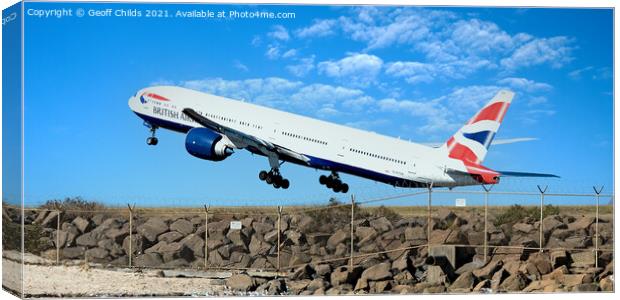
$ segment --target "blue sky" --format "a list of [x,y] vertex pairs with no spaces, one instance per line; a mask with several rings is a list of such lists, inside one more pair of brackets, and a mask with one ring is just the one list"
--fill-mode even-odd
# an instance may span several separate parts
[[[495,189],[536,191],[535,184],[546,183],[555,192],[591,192],[591,185],[605,185],[609,193],[613,184],[613,135],[612,10],[572,9],[431,8],[283,6],[69,4],[27,3],[27,8],[141,9],[192,10],[258,10],[295,13],[295,19],[219,19],[90,17],[40,18],[26,15],[25,68],[25,203],[36,204],[52,198],[78,195],[111,204],[137,203],[141,205],[295,204],[324,202],[332,193],[317,183],[320,172],[286,164],[281,171],[292,181],[290,190],[276,190],[257,180],[258,171],[269,167],[266,159],[240,152],[220,163],[203,161],[186,154],[182,134],[159,131],[160,144],[155,148],[146,146],[147,130],[127,106],[127,99],[141,88],[158,84],[180,85],[418,142],[444,142],[501,88],[509,88],[518,93],[496,138],[534,137],[536,141],[492,147],[484,163],[492,169],[555,173],[563,177],[559,180],[507,179]],[[343,178],[360,199],[409,192],[343,174]]]

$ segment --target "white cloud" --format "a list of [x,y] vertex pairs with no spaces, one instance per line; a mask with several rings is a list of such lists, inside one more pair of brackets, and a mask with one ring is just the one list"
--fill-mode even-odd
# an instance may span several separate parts
[[350,35],[353,40],[367,42],[367,50],[389,47],[394,44],[406,44],[421,40],[430,34],[430,17],[434,14],[422,14],[419,10],[399,9],[391,11],[382,8],[370,7],[365,7],[358,10],[357,18],[344,17],[340,17],[339,21],[344,32]]
[[385,73],[392,76],[397,77],[403,77],[408,82],[413,84],[421,82],[431,82],[436,76],[436,67],[432,64],[418,62],[408,61],[405,62],[401,61],[396,62],[388,63],[386,67]]
[[546,83],[538,82],[529,79],[523,78],[511,77],[498,80],[498,84],[506,85],[513,89],[518,90],[525,91],[529,93],[542,92],[551,90],[552,86]]
[[300,59],[298,64],[285,66],[287,67],[285,68],[294,75],[298,77],[303,77],[313,70],[315,67],[314,63],[315,57],[313,54],[312,56]]
[[250,69],[249,68],[238,60],[236,60],[233,62],[233,66],[237,69],[246,72]]
[[[507,33],[499,28],[495,23],[474,19],[462,20],[455,23],[451,34],[450,39],[459,50],[474,54],[496,52],[503,52],[512,49],[515,44],[515,39]],[[522,39],[524,37],[520,35],[518,39]]]
[[315,20],[311,26],[302,28],[295,32],[297,36],[301,38],[320,37],[328,36],[334,34],[334,28],[337,24],[336,20],[326,19],[328,20]]
[[234,99],[257,103],[263,105],[296,112],[308,115],[308,114],[324,118],[346,113],[357,111],[374,104],[374,99],[365,94],[362,90],[324,84],[306,84],[300,81],[293,81],[277,77],[269,77],[267,78],[254,78],[242,80],[227,80],[220,78],[213,78],[185,81],[177,85],[205,92]]
[[319,63],[318,66],[319,73],[324,74],[329,77],[340,78],[354,85],[358,85],[365,86],[373,82],[380,71],[382,67],[383,63],[382,59],[374,55],[364,54],[350,54],[349,56],[337,61],[324,61]]
[[510,71],[525,67],[534,66],[544,64],[548,64],[553,68],[559,68],[572,60],[571,53],[572,49],[570,46],[571,41],[568,37],[559,36],[557,37],[535,39],[521,46],[512,53],[512,55],[501,60],[501,65]]
[[280,57],[280,50],[278,46],[274,45],[269,45],[265,54],[268,58],[274,60]]
[[282,54],[282,57],[285,58],[290,58],[296,56],[298,52],[296,49],[291,49],[287,51]]
[[290,37],[288,31],[284,26],[280,25],[276,25],[273,27],[273,31],[268,33],[268,36],[275,39],[283,41],[287,41]]

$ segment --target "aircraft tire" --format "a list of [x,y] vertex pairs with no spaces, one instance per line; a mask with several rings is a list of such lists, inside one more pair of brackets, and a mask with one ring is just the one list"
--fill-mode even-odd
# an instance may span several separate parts
[[152,137],[152,145],[154,146],[158,144],[158,138],[154,137]]
[[346,183],[342,185],[341,190],[342,193],[347,193],[349,189],[348,183],[347,185]]
[[290,183],[288,179],[283,179],[281,183],[281,187],[284,189],[288,189],[290,185]]
[[342,185],[340,184],[336,184],[335,186],[334,184],[333,190],[335,193],[339,193],[341,191]]
[[332,180],[330,180],[332,179],[328,177],[328,179],[325,184],[325,185],[328,189],[332,189],[334,185],[334,181]]
[[269,184],[273,184],[274,182],[274,176],[273,176],[270,174],[268,174],[265,180],[266,183]]
[[321,185],[325,185],[328,181],[328,177],[324,175],[321,175],[319,178],[319,182]]
[[265,171],[263,170],[259,172],[259,178],[261,181],[265,181],[268,176],[268,173]]
[[276,181],[273,183],[273,186],[274,188],[279,189],[281,187],[280,182]]

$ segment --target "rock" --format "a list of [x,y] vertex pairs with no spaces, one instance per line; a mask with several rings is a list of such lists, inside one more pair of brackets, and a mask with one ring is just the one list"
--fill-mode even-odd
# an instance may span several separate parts
[[[33,221],[32,223],[35,224],[40,224],[47,216],[49,212],[50,211],[40,211],[37,215],[37,216]],[[10,216],[9,219],[11,219]],[[4,210],[3,211],[4,213]]]
[[529,281],[523,273],[519,272],[515,274],[508,276],[501,284],[500,283],[499,290],[504,291],[520,291],[524,289],[527,285]]
[[323,277],[328,276],[331,271],[331,266],[328,264],[318,264],[313,267],[314,270],[317,275]]
[[84,233],[90,230],[91,229],[91,225],[89,221],[79,216],[72,221],[72,224],[74,224],[80,232]]
[[321,289],[325,290],[329,285],[330,284],[321,278],[316,278],[310,282],[307,286],[306,289],[313,292],[317,290]]
[[567,252],[564,250],[555,250],[550,253],[551,263],[554,268],[560,267],[559,266],[568,264],[569,260],[568,259]]
[[185,245],[176,241],[175,243],[166,244],[160,247],[159,252],[162,256],[164,262],[169,262],[176,259],[181,258],[185,259],[187,261],[191,261],[194,259],[193,252]]
[[522,223],[517,223],[512,226],[513,233],[514,232],[525,234],[527,234],[533,231],[534,231],[534,226],[530,225],[532,224]]
[[42,221],[41,221],[40,225],[43,227],[51,228],[55,228],[59,225],[57,223],[58,219],[58,215],[61,214],[59,211],[50,211]]
[[443,258],[448,261],[453,271],[456,266],[456,247],[449,245],[436,245],[434,246],[428,246],[428,256],[430,257],[442,259]]
[[543,218],[543,232],[547,235],[557,229],[563,229],[567,228],[567,226],[562,220],[559,216],[555,215]]
[[595,257],[594,252],[590,251],[587,251],[583,252],[579,252],[571,253],[571,267],[587,267],[594,266],[595,264]]
[[392,262],[392,269],[399,270],[397,271],[402,271],[409,268],[411,266],[410,262],[409,257],[408,255],[401,255],[400,257]]
[[102,233],[93,230],[87,233],[83,234],[76,239],[76,244],[80,246],[93,247],[97,246],[98,241],[102,238]]
[[105,259],[108,255],[109,253],[106,249],[98,248],[92,248],[85,251],[85,257],[88,262],[100,262]]
[[557,280],[565,286],[568,287],[572,287],[580,284],[585,283],[586,275],[587,274],[565,274],[561,277],[555,279]]
[[149,254],[145,254],[139,255],[133,259],[133,263],[135,266],[142,267],[161,267],[164,263],[162,259],[160,254],[156,253],[147,253]]
[[568,224],[568,230],[587,230],[591,224],[595,222],[595,218],[593,217],[583,217],[573,222]]
[[142,254],[145,249],[146,241],[146,240],[142,235],[138,234],[134,234],[134,235],[125,237],[124,241],[123,239],[122,247],[126,254],[130,253],[129,247],[130,243],[130,238],[131,236],[131,251],[133,255],[138,254]]
[[226,280],[226,286],[227,286],[236,291],[247,292],[253,290],[255,287],[255,281],[249,276],[245,274],[234,274]]
[[448,281],[447,280],[447,276],[443,270],[440,266],[439,266],[432,265],[427,267],[426,274],[426,282],[432,284],[443,284]]
[[572,290],[572,291],[579,292],[594,292],[599,290],[599,286],[595,283],[583,283],[585,284],[580,284],[573,287]]
[[85,248],[83,247],[71,247],[67,248],[61,249],[60,255],[62,258],[69,259],[79,259],[84,258]]
[[544,275],[550,273],[553,269],[553,267],[547,255],[539,252],[540,253],[537,253],[531,254],[528,260],[530,262],[535,266],[538,272],[542,275]]
[[289,292],[294,295],[298,295],[310,284],[311,280],[309,279],[302,279],[304,280],[291,281],[287,282],[286,285]]
[[124,228],[116,229],[118,228],[114,228],[107,230],[104,235],[108,238],[113,240],[118,243],[122,243],[125,238],[129,235],[129,231],[128,228]]
[[137,227],[137,232],[141,234],[147,240],[151,242],[156,242],[159,235],[168,231],[168,226],[162,219],[158,218],[149,218],[145,223]]
[[392,277],[392,273],[390,272],[391,266],[390,262],[386,262],[384,263],[378,264],[371,267],[367,269],[362,272],[361,278],[369,280],[376,281],[387,279],[391,279]]
[[193,224],[189,221],[185,219],[178,219],[170,225],[170,230],[179,232],[180,233],[184,236],[188,235],[192,233],[194,229]]
[[381,217],[374,220],[370,221],[370,226],[374,228],[378,233],[383,233],[388,231],[391,230],[392,226],[391,222],[385,217]]
[[105,239],[98,242],[98,247],[104,249],[108,251],[110,256],[115,257],[116,257],[120,256],[124,254],[124,251],[121,246],[111,239]]
[[158,236],[157,240],[160,241],[164,241],[168,243],[176,242],[182,239],[184,236],[183,234],[177,231],[171,231],[162,234]]
[[330,277],[330,281],[331,285],[335,287],[346,284],[354,284],[359,278],[363,270],[359,267],[355,267],[349,271],[348,267],[341,266],[337,268],[331,273]]
[[228,232],[226,236],[235,246],[239,246],[245,250],[247,250],[247,246],[249,241],[247,236],[240,230],[237,230],[233,229]]
[[[69,233],[65,231],[61,230],[60,231],[56,230],[55,230],[52,235],[52,240],[54,244],[55,247],[60,247],[60,248],[64,247],[72,242],[70,240],[68,244]],[[58,245],[55,244],[58,243]]]
[[614,287],[614,282],[610,277],[612,276],[607,276],[603,278],[602,278],[599,283],[600,289],[603,291],[613,291]]
[[277,242],[278,235],[278,231],[276,230],[272,230],[264,235],[264,241],[272,244]]
[[439,220],[444,223],[446,227],[452,225],[452,224],[457,217],[455,213],[452,210],[443,208],[438,211],[436,215]]
[[477,277],[481,279],[491,279],[491,278],[495,272],[501,268],[502,264],[503,263],[499,260],[495,259],[486,264],[486,266],[480,269],[473,271],[473,274]]
[[[356,227],[355,230],[355,235],[359,241],[358,245],[361,245],[366,243],[366,241],[370,241],[375,239],[378,235],[377,231],[372,227]],[[362,241],[364,241],[364,243],[360,242]]]
[[301,232],[294,230],[288,230],[285,234],[286,238],[290,241],[295,245],[301,245],[303,241],[303,235]]
[[204,257],[205,249],[205,243],[203,239],[197,235],[195,234],[190,234],[181,240],[180,243],[186,246],[192,251],[194,256],[199,257]]
[[328,249],[334,250],[340,244],[344,243],[349,237],[350,233],[342,229],[340,229],[329,238],[326,245]]
[[475,277],[471,271],[467,271],[460,275],[448,288],[449,291],[470,292],[473,289],[475,281]]
[[407,227],[404,232],[405,238],[405,240],[410,241],[426,241],[427,237],[426,236],[426,231],[424,228],[420,227]]
[[537,281],[532,281],[528,286],[523,289],[523,292],[544,291],[543,290],[549,286],[555,286],[556,284],[555,280],[535,280]]
[[274,230],[274,225],[270,224],[271,223],[254,222],[252,226],[256,234],[260,235],[258,236],[263,236],[267,233],[273,230]]

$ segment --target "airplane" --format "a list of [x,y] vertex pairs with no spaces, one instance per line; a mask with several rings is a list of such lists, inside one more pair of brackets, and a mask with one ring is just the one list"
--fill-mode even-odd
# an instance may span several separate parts
[[481,165],[515,94],[508,90],[501,90],[460,129],[439,147],[432,147],[291,113],[176,86],[155,86],[139,90],[129,100],[129,107],[149,129],[151,134],[147,139],[147,145],[158,145],[156,130],[162,128],[186,134],[185,147],[188,153],[203,160],[221,161],[232,155],[236,150],[244,149],[267,158],[271,170],[260,170],[258,178],[275,188],[288,189],[291,182],[281,174],[281,166],[287,162],[330,172],[329,175],[320,175],[319,183],[336,192],[348,193],[349,185],[343,182],[339,174],[344,173],[399,187],[449,187],[499,183],[500,178],[507,176],[530,177],[559,177],[552,174],[496,171]]

